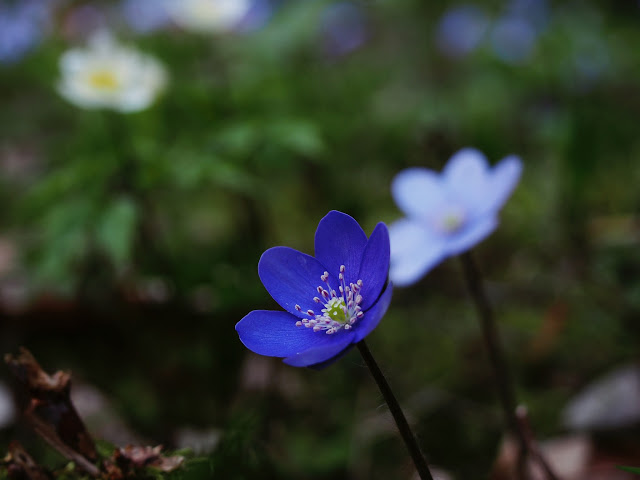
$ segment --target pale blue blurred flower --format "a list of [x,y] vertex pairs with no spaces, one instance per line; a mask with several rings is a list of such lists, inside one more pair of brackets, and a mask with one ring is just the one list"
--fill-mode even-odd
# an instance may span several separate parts
[[488,236],[497,227],[499,211],[510,195],[520,178],[522,167],[520,159],[513,155],[506,157],[494,167],[490,167],[485,156],[477,149],[465,148],[453,155],[441,174],[426,168],[416,167],[401,171],[392,181],[392,194],[396,203],[406,216],[392,224],[389,229],[391,246],[390,280],[399,287],[414,283],[445,258],[464,252]]
[[273,14],[274,6],[272,0],[253,0],[249,10],[237,27],[237,31],[242,32],[249,32],[257,30],[264,26],[272,15]]
[[489,23],[488,18],[484,11],[477,7],[472,5],[461,5],[452,8],[445,12],[438,24],[436,32],[436,39],[437,45],[441,52],[450,57],[461,57],[466,55],[478,47],[486,32]]
[[538,32],[544,29],[549,19],[549,8],[547,0],[511,0],[506,6],[506,16],[515,17],[526,19],[531,26]]
[[501,60],[507,63],[514,64],[524,63],[531,58],[535,50],[539,36],[548,23],[549,11],[547,0],[511,0],[506,4],[504,13],[494,22],[491,28],[490,41],[494,54]]
[[487,42],[495,56],[504,62],[512,64],[517,64],[525,62],[532,56],[539,36],[548,23],[549,11],[547,0],[510,0],[504,5],[503,12],[496,18],[491,18],[480,8],[474,5],[465,4],[453,7],[446,11],[438,23],[436,30],[436,42],[440,51],[449,57],[463,57]]
[[48,2],[42,2],[26,0],[9,4],[0,3],[0,63],[12,63],[19,60],[40,42],[48,26],[48,20],[52,5]]
[[366,21],[362,8],[351,2],[338,2],[327,7],[322,13],[320,27],[325,50],[330,56],[339,56],[344,55],[358,48],[366,41],[368,34],[368,30]]
[[128,25],[135,31],[139,33],[149,33],[163,28],[169,24],[170,18],[166,6],[166,0],[123,0],[121,3],[121,11],[124,18]]
[[537,35],[535,28],[527,19],[516,16],[506,16],[497,20],[492,28],[491,37],[491,45],[496,56],[503,61],[509,63],[522,63],[529,59],[533,53],[536,45]]
[[582,30],[573,29],[570,33],[569,40],[571,47],[571,54],[572,62],[567,64],[573,68],[573,74],[570,78],[575,82],[575,88],[582,90],[588,90],[594,87],[603,77],[616,70],[612,68],[612,56],[610,42],[606,40],[602,40],[606,37],[598,23]]

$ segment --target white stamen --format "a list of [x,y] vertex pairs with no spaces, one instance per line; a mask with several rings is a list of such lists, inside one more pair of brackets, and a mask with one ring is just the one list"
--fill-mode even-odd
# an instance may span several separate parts
[[[304,326],[308,328],[312,328],[314,332],[323,331],[327,334],[334,334],[342,330],[351,330],[360,318],[364,317],[364,313],[359,305],[363,299],[359,292],[362,288],[364,282],[360,279],[355,283],[345,284],[346,267],[341,264],[338,278],[339,284],[337,289],[339,293],[332,286],[329,282],[329,274],[325,271],[320,277],[326,288],[321,285],[316,289],[322,298],[313,296],[313,301],[324,305],[319,315],[310,309],[305,312],[311,319],[302,319],[296,322],[296,327]],[[295,310],[302,312],[302,306],[295,304]]]

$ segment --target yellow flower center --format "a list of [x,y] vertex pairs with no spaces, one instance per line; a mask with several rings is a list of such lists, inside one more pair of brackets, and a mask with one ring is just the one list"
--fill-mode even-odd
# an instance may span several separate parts
[[119,84],[118,80],[116,76],[112,71],[106,70],[98,70],[93,72],[89,76],[88,81],[91,86],[97,89],[106,90],[115,90],[118,88]]

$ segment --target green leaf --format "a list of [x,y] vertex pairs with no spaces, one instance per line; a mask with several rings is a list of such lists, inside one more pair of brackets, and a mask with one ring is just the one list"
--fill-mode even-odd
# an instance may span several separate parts
[[40,231],[39,247],[35,256],[36,282],[53,285],[57,291],[70,291],[73,283],[73,270],[82,260],[88,251],[88,234],[94,209],[92,203],[84,202],[78,197],[70,200],[53,204],[39,220],[41,226]]
[[640,467],[631,467],[621,466],[617,466],[618,469],[632,473],[634,473],[640,475]]
[[282,120],[267,126],[267,133],[271,140],[296,153],[312,157],[321,154],[324,148],[324,144],[319,131],[313,123],[300,119],[291,119],[289,120]]
[[136,227],[139,212],[137,206],[132,199],[125,197],[120,197],[112,202],[104,211],[96,226],[95,232],[97,245],[104,250],[110,258],[117,270],[121,270],[129,264],[131,259],[133,243],[135,237]]
[[216,139],[224,149],[225,151],[235,155],[244,156],[249,155],[256,146],[259,140],[260,136],[259,130],[256,126],[249,123],[244,122],[229,126],[221,131],[216,135]]

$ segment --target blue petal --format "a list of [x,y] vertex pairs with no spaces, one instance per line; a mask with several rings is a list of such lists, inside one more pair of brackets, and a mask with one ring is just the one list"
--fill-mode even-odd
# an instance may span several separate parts
[[447,164],[443,172],[443,179],[446,184],[446,188],[449,194],[451,201],[462,204],[471,214],[471,216],[476,216],[479,208],[486,204],[486,199],[490,193],[489,174],[489,166],[485,156],[478,150],[471,148],[464,148],[453,155]]
[[[259,277],[267,290],[276,302],[289,312],[300,318],[309,318],[306,310],[313,310],[318,314],[322,307],[312,299],[318,296],[317,287],[323,284],[320,277],[326,269],[315,258],[288,247],[273,247],[264,252],[260,259],[258,266]],[[301,306],[303,312],[298,312],[295,308],[296,303]]]
[[243,344],[252,351],[260,355],[280,357],[287,357],[308,350],[317,346],[321,346],[332,343],[330,339],[324,337],[331,337],[321,332],[315,332],[310,328],[296,326],[297,317],[285,312],[277,311],[257,310],[251,312],[236,324],[236,329]]
[[339,354],[351,344],[354,340],[354,336],[353,331],[346,332],[342,331],[336,334],[329,335],[323,332],[314,332],[316,336],[323,337],[323,343],[305,351],[288,357],[284,359],[284,363],[292,366],[301,367],[306,367],[321,363],[331,359]]
[[371,235],[368,241],[363,254],[358,278],[363,280],[363,286],[361,293],[363,300],[361,307],[366,310],[377,300],[388,279],[390,258],[390,245],[388,229],[384,223],[378,223]]
[[391,224],[389,228],[391,253],[390,272],[390,280],[397,286],[406,286],[416,282],[432,268],[445,258],[446,245],[443,237],[426,228],[422,223],[407,219],[402,219]]
[[489,181],[491,186],[489,194],[489,200],[487,203],[487,212],[495,213],[502,207],[511,194],[518,182],[522,172],[522,163],[519,157],[514,155],[510,155],[498,163],[492,170]]
[[316,370],[321,370],[332,364],[340,359],[350,351],[354,345],[356,344],[352,343],[336,355],[322,362],[315,364],[309,365],[306,367]]
[[408,217],[421,218],[427,217],[431,213],[433,209],[447,202],[446,192],[443,187],[443,183],[438,174],[428,169],[418,167],[406,169],[397,174],[392,183],[391,190],[394,200],[398,206]]
[[355,336],[354,342],[358,342],[367,336],[370,332],[374,330],[386,312],[389,306],[391,300],[393,288],[391,283],[389,283],[377,302],[370,309],[366,311],[364,317],[356,323],[353,329]]
[[466,226],[459,232],[453,235],[446,243],[446,251],[447,255],[455,255],[468,250],[484,239],[495,230],[498,224],[497,216],[487,216]]
[[[341,265],[345,265],[346,271],[345,279],[348,283],[357,281],[362,255],[367,243],[367,236],[355,219],[348,215],[337,211],[331,211],[320,221],[315,236],[315,258],[323,264],[332,276],[337,277]],[[332,285],[336,290],[338,285]]]

